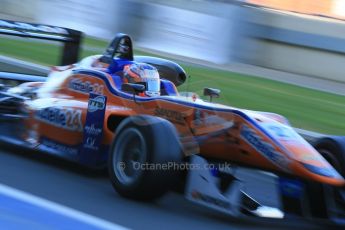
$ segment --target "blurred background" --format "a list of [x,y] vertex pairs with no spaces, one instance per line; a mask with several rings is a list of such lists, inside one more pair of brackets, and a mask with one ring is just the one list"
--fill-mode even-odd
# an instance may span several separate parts
[[[221,97],[213,101],[241,108],[277,113],[285,116],[302,136],[318,137],[321,133],[345,136],[345,0],[155,0],[0,0],[0,29],[1,19],[52,25],[80,30],[84,33],[79,58],[102,53],[117,32],[128,33],[134,41],[134,51],[136,55],[151,55],[174,60],[180,64],[190,76],[186,83],[178,87],[179,91],[195,92],[201,96],[204,87],[221,88]],[[135,203],[115,196],[107,178],[75,171],[75,165],[67,166],[53,159],[32,161],[6,152],[1,145],[0,156],[0,182],[67,206],[74,208],[104,219],[137,229],[174,229],[183,227],[187,229],[284,229],[301,228],[299,221],[288,221],[293,225],[285,227],[263,222],[227,221],[203,210],[198,207],[189,207],[181,197],[169,196],[159,203],[151,204]],[[0,71],[17,72],[47,76],[52,65],[60,65],[62,44],[58,42],[11,36],[0,35]],[[248,182],[243,189],[265,205],[280,207],[279,199],[275,192],[275,182],[267,178],[268,174],[260,174],[256,171],[249,171],[239,179]],[[43,217],[19,208],[14,202],[13,210],[21,210],[38,219],[37,223],[42,223]],[[0,208],[0,217],[10,219],[5,203]],[[35,223],[13,218],[14,223]],[[26,229],[37,229],[40,225],[28,225]]]
[[[345,131],[345,41],[345,0],[183,0],[149,0],[145,1],[131,0],[1,0],[0,18],[54,25],[81,30],[87,35],[84,39],[81,57],[102,52],[112,37],[118,32],[127,33],[133,37],[136,54],[153,55],[170,58],[180,62],[192,77],[189,83],[181,86],[179,90],[201,92],[203,87],[216,87],[222,89],[222,97],[219,102],[251,109],[275,112],[286,116],[295,127],[327,133],[344,135]],[[0,55],[17,58],[44,65],[59,65],[58,44],[2,36],[0,40]]]

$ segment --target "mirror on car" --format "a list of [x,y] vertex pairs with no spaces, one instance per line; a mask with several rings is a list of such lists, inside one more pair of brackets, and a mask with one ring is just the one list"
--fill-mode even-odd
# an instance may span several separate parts
[[222,92],[218,89],[212,88],[204,88],[203,96],[204,94],[204,96],[208,96],[210,97],[210,101],[212,101],[213,98],[219,98],[220,96],[220,92]]
[[121,89],[126,92],[136,94],[144,92],[146,88],[145,85],[141,84],[129,83],[126,83],[122,84],[122,85]]

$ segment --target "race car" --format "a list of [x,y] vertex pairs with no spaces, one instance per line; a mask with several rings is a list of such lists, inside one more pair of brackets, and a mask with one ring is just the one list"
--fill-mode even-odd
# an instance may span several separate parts
[[[345,180],[319,153],[290,126],[287,119],[277,114],[241,109],[212,102],[212,98],[221,96],[218,89],[204,88],[204,96],[209,97],[209,101],[201,99],[193,93],[180,94],[176,87],[186,82],[187,75],[181,66],[174,62],[160,58],[140,56],[133,56],[132,40],[127,34],[118,34],[103,54],[87,57],[77,63],[61,67],[55,67],[44,82],[31,82],[8,88],[4,86],[0,96],[0,140],[59,156],[93,168],[108,168],[110,180],[116,191],[122,196],[137,200],[150,200],[157,199],[180,183],[185,178],[183,189],[187,199],[198,204],[235,216],[247,214],[264,217],[283,217],[290,213],[297,215],[338,220],[344,212],[344,190]],[[236,167],[249,167],[270,172],[278,176],[278,184],[283,203],[283,210],[263,206],[243,191],[241,182],[236,176]],[[141,82],[131,83],[122,81],[123,70],[128,66],[137,63],[146,63],[158,70],[160,95],[148,96],[142,94],[150,89],[150,82]]]

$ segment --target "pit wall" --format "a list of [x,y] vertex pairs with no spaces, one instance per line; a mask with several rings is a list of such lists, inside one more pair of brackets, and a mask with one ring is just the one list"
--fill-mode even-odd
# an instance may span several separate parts
[[336,81],[345,82],[345,25],[343,21],[339,21],[323,18],[318,18],[310,16],[303,16],[296,14],[289,14],[271,10],[263,10],[251,8],[243,8],[243,15],[248,15],[242,23],[243,27],[241,32],[243,38],[241,48],[242,52],[237,52],[237,60],[246,63],[289,72],[329,79]]

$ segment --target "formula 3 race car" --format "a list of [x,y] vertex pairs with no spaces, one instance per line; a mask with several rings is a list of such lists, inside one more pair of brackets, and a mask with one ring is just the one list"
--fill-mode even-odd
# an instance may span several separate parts
[[[0,140],[59,156],[93,168],[107,167],[112,185],[118,193],[125,197],[137,200],[151,200],[159,198],[185,178],[184,191],[185,197],[192,202],[238,217],[246,214],[263,217],[286,217],[290,214],[313,218],[328,219],[339,222],[344,213],[344,178],[306,141],[291,127],[285,118],[277,114],[241,109],[201,100],[193,94],[180,95],[175,86],[183,84],[187,77],[183,69],[174,62],[159,58],[139,56],[133,56],[131,37],[124,34],[118,34],[106,50],[104,54],[88,57],[75,64],[61,67],[55,67],[44,82],[30,82],[9,88],[4,85],[0,95]],[[283,203],[283,211],[263,206],[243,191],[241,181],[236,176],[236,167],[249,167],[270,172],[278,176],[277,184]],[[134,62],[144,62],[157,67],[161,80],[161,95],[154,97],[144,97],[137,95],[146,90],[147,84],[119,83],[117,78],[123,66]],[[219,90],[205,87],[203,95],[213,98],[219,96]]]

